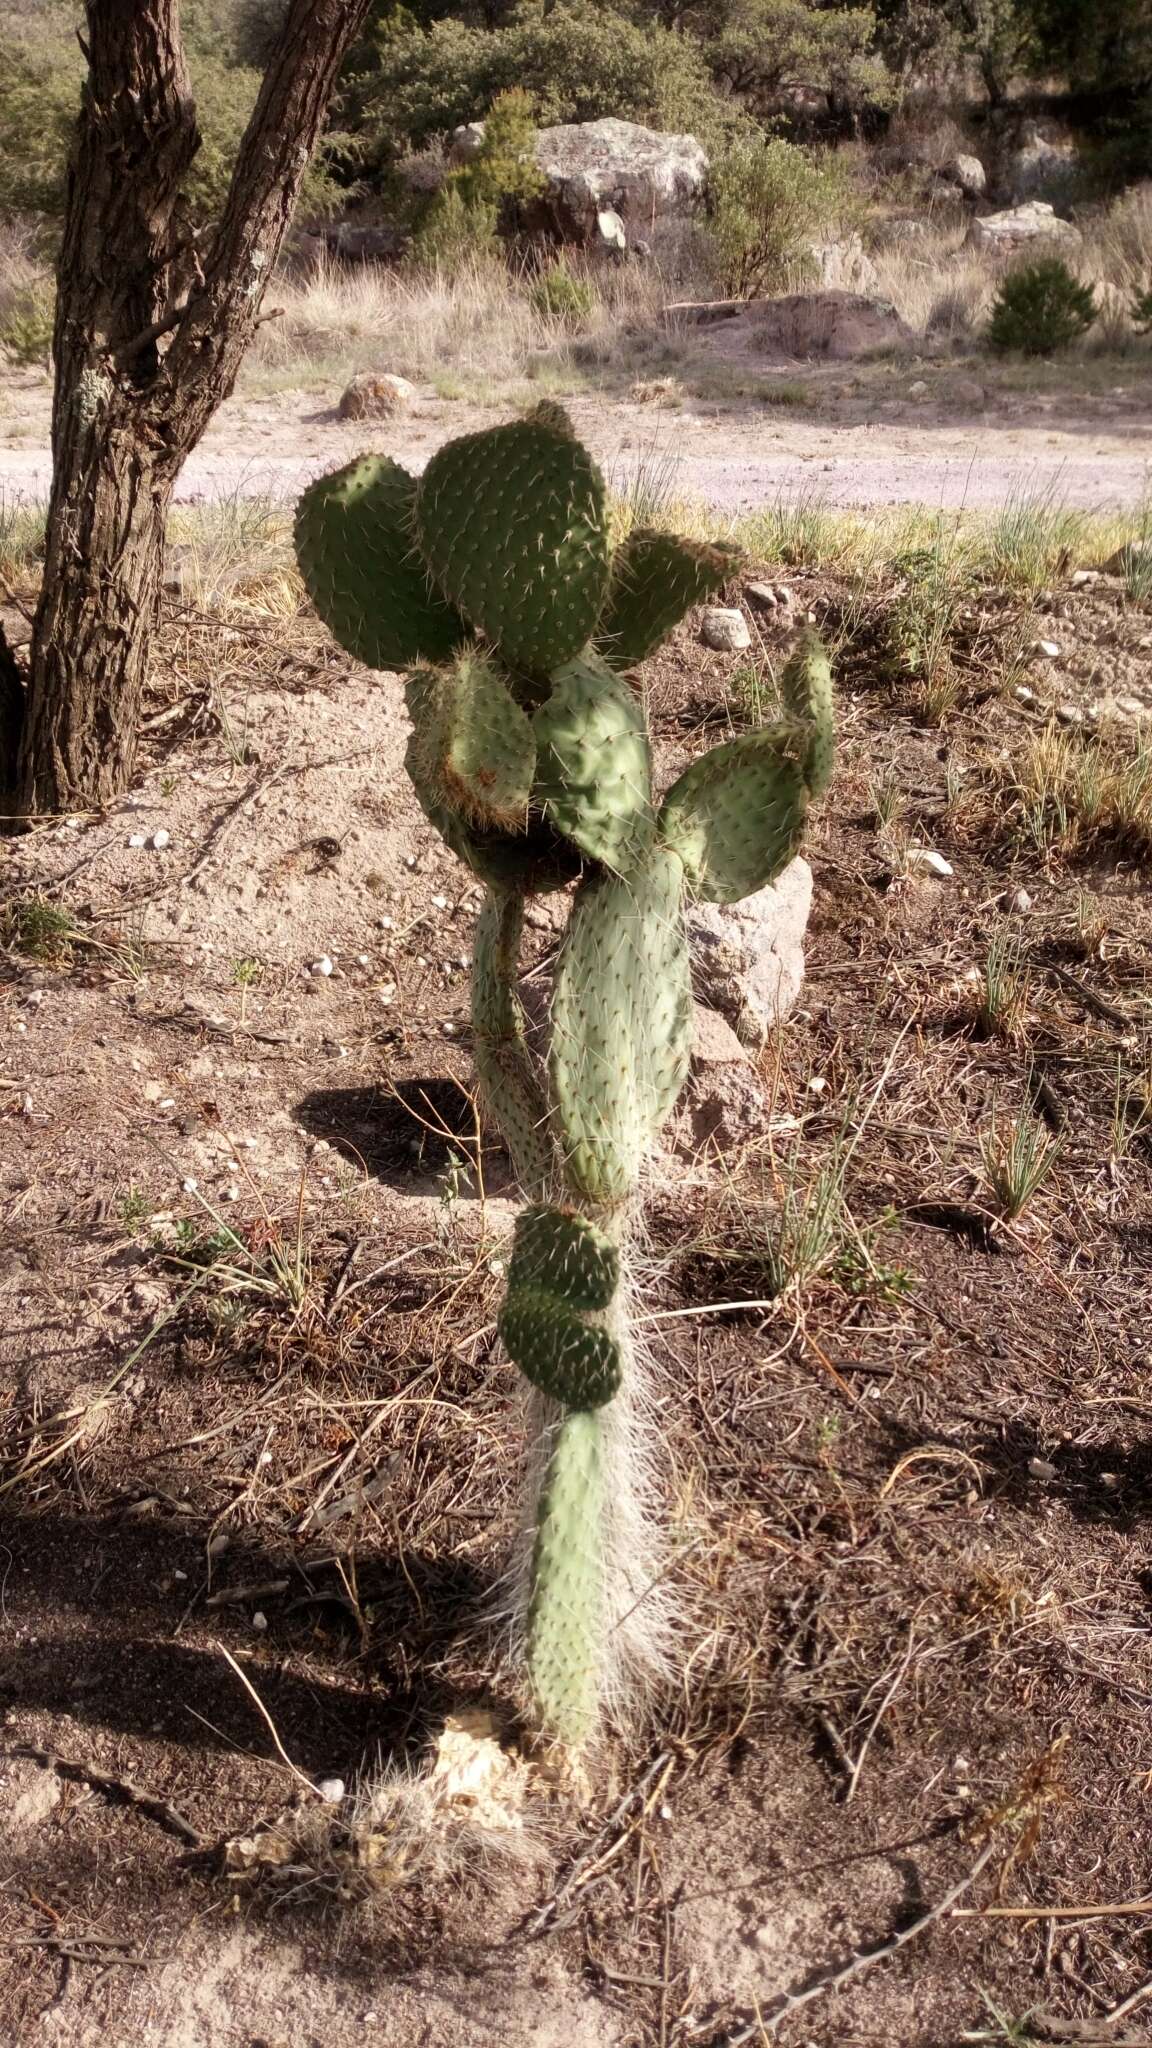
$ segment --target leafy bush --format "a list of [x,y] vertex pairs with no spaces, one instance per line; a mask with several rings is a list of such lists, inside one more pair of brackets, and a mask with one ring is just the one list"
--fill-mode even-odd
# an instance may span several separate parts
[[763,142],[742,139],[733,143],[714,161],[711,179],[711,238],[721,282],[734,296],[747,297],[794,289],[810,275],[813,268],[808,246],[818,234],[829,235],[835,222],[842,221],[851,204],[846,175],[832,156],[818,156],[780,139]]
[[466,264],[493,257],[496,249],[498,210],[494,205],[476,201],[469,203],[460,185],[450,177],[431,200],[412,241],[409,261],[417,269],[438,270],[449,275]]
[[589,281],[573,274],[562,261],[556,261],[538,273],[529,290],[530,302],[538,313],[555,320],[575,322],[589,318],[595,303],[595,293]]
[[9,296],[0,313],[0,346],[11,360],[21,365],[44,365],[49,361],[52,346],[55,297],[53,288],[45,281],[22,286]]
[[1148,289],[1136,294],[1131,305],[1131,317],[1138,330],[1143,333],[1152,333],[1152,284]]
[[1090,286],[1081,285],[1061,258],[1052,256],[1022,266],[1006,277],[995,300],[986,333],[990,347],[1000,352],[1016,351],[1033,356],[1048,356],[1067,348],[1092,325],[1096,312],[1094,292]]
[[534,156],[535,131],[528,94],[517,88],[497,96],[486,119],[481,147],[469,161],[450,172],[430,202],[414,238],[412,255],[418,266],[447,271],[460,261],[481,259],[495,252],[497,233],[506,208],[539,192],[545,183]]

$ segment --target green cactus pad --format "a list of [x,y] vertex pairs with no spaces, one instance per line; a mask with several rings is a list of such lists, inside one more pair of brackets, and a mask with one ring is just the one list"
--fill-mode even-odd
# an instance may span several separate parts
[[590,1200],[619,1205],[632,1195],[650,1139],[670,1110],[687,1073],[691,1024],[691,987],[681,905],[684,871],[677,854],[656,845],[626,878],[603,874],[585,880],[576,896],[556,970],[552,1014],[551,1074],[569,1185]]
[[619,1345],[607,1329],[586,1323],[561,1300],[532,1288],[510,1290],[500,1315],[500,1336],[511,1359],[535,1386],[574,1412],[591,1411],[611,1400],[619,1389],[623,1370]]
[[580,444],[549,421],[528,418],[448,442],[430,461],[417,490],[416,525],[423,554],[447,595],[498,650],[511,669],[544,676],[576,654],[590,638],[603,604],[610,571],[605,487],[597,467]]
[[622,671],[643,661],[658,646],[690,608],[716,592],[740,564],[740,550],[728,545],[699,543],[645,528],[636,528],[616,552],[606,606],[597,626],[595,647],[612,667]]
[[464,650],[450,669],[438,670],[426,688],[424,718],[430,749],[428,772],[441,786],[446,802],[472,825],[524,831],[536,762],[536,741],[529,717],[514,699],[505,679],[492,660],[476,649]]
[[577,1751],[593,1732],[596,1723],[604,1622],[603,1553],[604,1484],[601,1419],[595,1413],[577,1413],[566,1416],[555,1435],[539,1502],[526,1642],[528,1673],[536,1707],[543,1729]]
[[620,1277],[620,1251],[612,1238],[591,1221],[572,1212],[541,1204],[525,1209],[517,1219],[513,1252],[508,1275],[508,1294],[524,1289],[536,1290],[560,1298],[570,1309],[588,1312],[607,1310],[616,1292]]
[[780,676],[780,693],[787,710],[811,727],[811,735],[802,765],[810,796],[816,798],[824,793],[832,779],[835,753],[831,659],[815,632],[805,631]]
[[437,706],[441,680],[434,672],[416,671],[408,679],[405,695],[413,727],[405,757],[407,770],[422,810],[456,855],[493,890],[544,893],[565,886],[580,870],[580,858],[574,847],[543,820],[530,820],[521,834],[471,825],[458,808],[448,802],[436,765]]
[[402,669],[417,661],[443,661],[469,637],[469,627],[434,586],[417,549],[413,529],[416,480],[389,458],[367,455],[314,482],[301,496],[296,509],[294,535],[299,567],[315,609],[339,643],[357,659],[374,668]]
[[556,670],[551,694],[536,711],[534,721],[538,753],[535,799],[555,824],[582,852],[619,872],[628,867],[652,831],[650,755],[643,710],[630,686],[590,652]]
[[693,763],[668,792],[659,819],[660,837],[682,858],[689,885],[708,901],[733,902],[758,890],[772,880],[796,853],[804,827],[808,791],[801,766],[806,740],[804,729],[792,723],[753,732],[716,748]]

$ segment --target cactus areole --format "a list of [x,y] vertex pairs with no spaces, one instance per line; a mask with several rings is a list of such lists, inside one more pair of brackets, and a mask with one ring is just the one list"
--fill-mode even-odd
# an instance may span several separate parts
[[[299,565],[316,609],[343,647],[370,666],[408,669],[409,771],[423,811],[488,891],[475,936],[472,1000],[474,1056],[485,1109],[502,1131],[528,1204],[517,1225],[499,1326],[505,1350],[533,1388],[538,1454],[520,1640],[532,1708],[544,1733],[574,1751],[593,1739],[601,1719],[624,1605],[612,1585],[627,1519],[615,1494],[633,1363],[622,1266],[644,1160],[688,1074],[692,1010],[683,910],[688,895],[729,903],[766,885],[796,853],[810,800],[824,791],[833,767],[830,663],[814,635],[801,639],[781,679],[781,717],[697,759],[660,799],[654,791],[645,704],[631,673],[694,604],[718,590],[738,566],[737,552],[639,528],[612,550],[606,485],[561,409],[545,403],[523,419],[447,443],[416,481],[385,456],[364,456],[305,491],[294,524]],[[574,884],[555,972],[548,1059],[529,1045],[517,990],[525,898]]]

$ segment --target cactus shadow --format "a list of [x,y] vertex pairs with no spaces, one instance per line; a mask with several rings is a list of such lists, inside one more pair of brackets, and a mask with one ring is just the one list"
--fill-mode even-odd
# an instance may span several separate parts
[[[311,1091],[294,1106],[297,1119],[315,1138],[324,1140],[359,1170],[400,1193],[419,1194],[441,1191],[451,1177],[453,1197],[465,1200],[478,1198],[476,1113],[471,1095],[458,1081],[444,1075],[415,1076],[393,1086]],[[487,1193],[502,1193],[512,1185],[510,1161],[485,1132],[480,1141],[480,1166]]]

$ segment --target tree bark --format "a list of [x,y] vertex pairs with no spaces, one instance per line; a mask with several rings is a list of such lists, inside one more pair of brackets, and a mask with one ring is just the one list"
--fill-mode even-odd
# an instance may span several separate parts
[[179,0],[86,0],[89,68],[68,179],[54,334],[53,476],[42,587],[33,630],[20,765],[21,801],[29,812],[103,803],[132,779],[140,705],[158,616],[167,511],[179,469],[235,383],[322,124],[345,49],[367,11],[368,0],[293,0],[242,143],[222,216],[202,251],[184,215],[179,193],[200,141],[180,36]]

